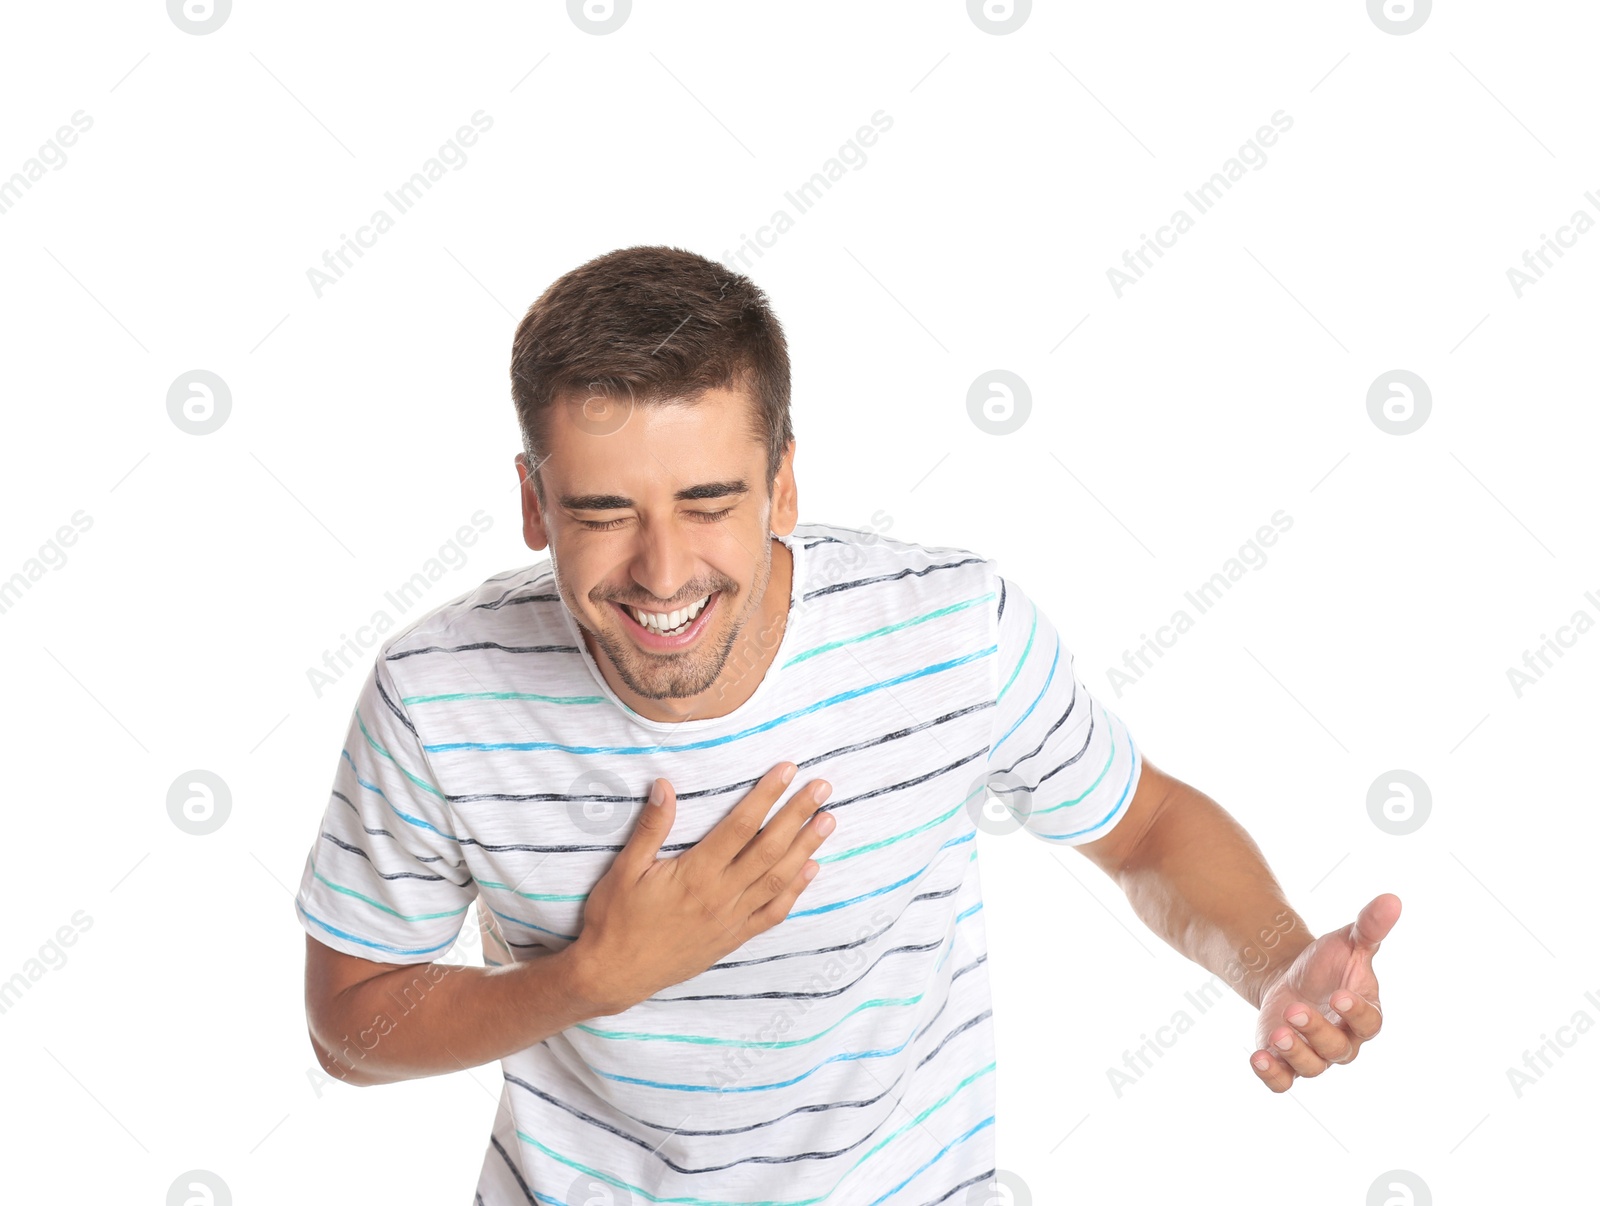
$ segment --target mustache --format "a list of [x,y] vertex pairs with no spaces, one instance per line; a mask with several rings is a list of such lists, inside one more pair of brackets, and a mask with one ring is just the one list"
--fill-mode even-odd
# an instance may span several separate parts
[[610,597],[597,601],[604,602],[609,601],[624,606],[635,607],[642,610],[668,612],[686,607],[701,598],[720,593],[733,593],[727,588],[720,585],[704,589],[690,595],[680,602],[662,603],[652,600],[645,602],[636,602],[620,598]]

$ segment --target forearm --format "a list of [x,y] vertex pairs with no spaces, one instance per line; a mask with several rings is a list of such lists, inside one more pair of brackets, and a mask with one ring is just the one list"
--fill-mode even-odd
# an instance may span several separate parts
[[1265,984],[1315,938],[1293,909],[1250,835],[1213,799],[1175,779],[1161,810],[1116,877],[1135,911],[1148,927],[1181,954],[1211,971],[1257,1008]]
[[330,998],[313,1022],[312,1037],[325,1071],[349,1084],[367,1086],[451,1072],[497,1060],[605,1011],[590,992],[590,981],[568,948],[554,954],[501,967],[483,967],[433,963],[398,968],[352,985]]

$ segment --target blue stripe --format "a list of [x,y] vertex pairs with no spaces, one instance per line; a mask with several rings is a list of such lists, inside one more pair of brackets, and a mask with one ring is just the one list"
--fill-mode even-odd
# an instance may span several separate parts
[[843,692],[730,735],[677,745],[654,744],[643,746],[575,746],[552,742],[457,742],[423,745],[423,750],[428,753],[462,750],[487,751],[537,751],[550,750],[580,754],[657,754],[715,747],[764,731],[832,705],[934,674],[989,656],[998,650],[992,645],[985,649],[869,685]]
[[[787,918],[803,917],[827,912],[865,901],[891,891],[918,877],[932,865],[931,861],[922,867],[901,879],[890,884],[861,895],[810,909],[793,911],[787,914]],[[976,830],[969,830],[965,834],[941,844],[940,850],[975,840]]]
[[1027,719],[1032,713],[1048,691],[1059,663],[1061,645],[1059,634],[1057,637],[1055,653],[1046,679],[1038,694],[1022,715],[1000,739],[991,750],[991,756]]
[[425,820],[410,815],[397,808],[377,785],[362,778],[350,753],[346,750],[342,750],[341,755],[350,765],[357,781],[362,787],[378,795],[398,817],[413,825],[430,831],[453,842],[459,842],[460,838],[440,830]]
[[296,909],[313,923],[334,936],[377,950],[392,954],[413,955],[429,954],[449,948],[455,943],[455,937],[444,943],[432,947],[411,949],[398,947],[365,939],[334,927],[311,914],[296,899]]
[[1037,836],[1050,840],[1065,840],[1093,832],[1107,825],[1120,814],[1132,791],[1135,770],[1139,764],[1137,749],[1129,736],[1130,752],[1133,756],[1131,760],[1128,780],[1114,809],[1104,818],[1092,826],[1068,834],[1056,834],[1036,833]]
[[868,1204],[868,1206],[877,1206],[902,1188],[923,1171],[945,1156],[956,1145],[965,1141],[984,1128],[995,1124],[997,1118],[991,1114],[945,1146],[916,1169],[907,1177]]
[[577,935],[562,934],[557,932],[500,912],[487,905],[495,916],[523,927],[529,929],[552,935],[570,941],[576,941]]

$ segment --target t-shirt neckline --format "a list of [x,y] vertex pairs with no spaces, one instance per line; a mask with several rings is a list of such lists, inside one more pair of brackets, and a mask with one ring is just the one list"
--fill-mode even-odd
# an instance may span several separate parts
[[753,693],[733,710],[721,716],[674,721],[662,721],[641,715],[617,694],[598,666],[583,637],[583,632],[563,600],[559,601],[559,610],[581,658],[589,673],[606,698],[631,721],[647,728],[665,732],[690,732],[734,723],[755,711],[780,674],[798,639],[797,634],[803,609],[800,605],[806,551],[803,539],[796,533],[776,537],[788,549],[793,559],[787,617],[778,649]]

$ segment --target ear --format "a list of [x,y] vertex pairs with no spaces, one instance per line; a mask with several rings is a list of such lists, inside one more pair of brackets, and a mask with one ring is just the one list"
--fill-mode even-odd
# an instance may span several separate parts
[[543,513],[534,484],[533,472],[526,453],[520,452],[515,456],[522,506],[524,539],[529,548],[538,551],[545,549],[550,543]]
[[798,516],[797,492],[793,470],[793,462],[796,444],[792,438],[786,447],[779,471],[772,484],[771,512],[769,521],[770,533],[779,537],[793,532]]

